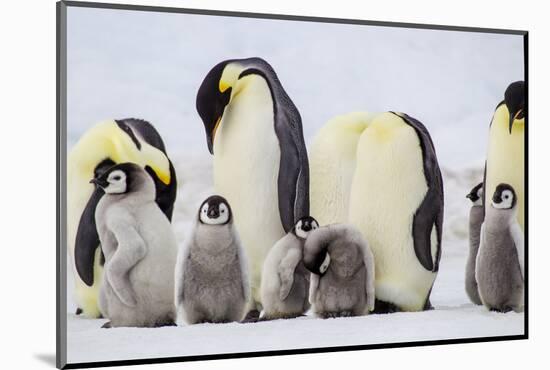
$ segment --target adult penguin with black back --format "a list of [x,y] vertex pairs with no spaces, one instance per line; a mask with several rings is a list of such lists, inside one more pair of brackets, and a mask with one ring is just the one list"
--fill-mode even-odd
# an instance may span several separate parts
[[154,127],[147,120],[131,119],[107,120],[97,124],[84,133],[69,153],[67,165],[67,216],[69,253],[74,266],[75,288],[74,296],[78,306],[76,314],[83,313],[89,317],[95,318],[101,315],[98,304],[99,289],[102,280],[103,260],[94,218],[96,207],[104,192],[89,182],[90,178],[95,178],[116,164],[126,162],[136,163],[145,169],[154,180],[156,191],[156,201],[163,213],[171,220],[177,188],[177,182],[174,168],[166,153],[165,146],[162,139]]
[[357,163],[350,194],[349,221],[360,229],[373,252],[376,269],[376,312],[417,311],[431,308],[429,297],[439,268],[444,204],[442,179],[434,146],[428,131],[421,122],[403,113],[386,112],[376,116],[360,136],[357,152]]
[[515,189],[517,204],[517,220],[523,232],[524,228],[524,217],[525,157],[525,121],[527,114],[527,108],[525,104],[526,87],[524,81],[517,81],[510,84],[505,91],[504,100],[497,106],[492,119],[489,131],[489,141],[484,183],[484,190],[491,189],[484,193],[484,208],[491,204],[492,191],[501,183],[507,183]]
[[260,281],[263,262],[270,248],[294,226],[297,220],[309,214],[309,167],[300,114],[281,84],[273,68],[265,61],[259,58],[225,60],[213,67],[204,79],[198,91],[196,103],[197,110],[204,124],[208,148],[213,157],[214,189],[229,201],[234,211],[234,220],[249,259],[253,302],[250,313],[258,316],[260,308]]

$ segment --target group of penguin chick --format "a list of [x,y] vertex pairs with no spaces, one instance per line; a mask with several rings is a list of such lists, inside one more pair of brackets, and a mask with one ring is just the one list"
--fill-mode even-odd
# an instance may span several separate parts
[[[177,244],[169,222],[155,202],[155,188],[153,180],[140,166],[132,163],[122,163],[114,166],[91,181],[106,192],[98,203],[95,215],[96,223],[106,263],[99,301],[100,309],[109,320],[103,327],[137,326],[146,327],[170,325],[175,321],[182,325],[207,322],[220,323],[244,320],[250,297],[250,286],[246,256],[233,221],[232,209],[226,199],[218,195],[210,196],[200,206],[195,227],[176,258]],[[261,294],[264,307],[262,319],[290,318],[302,315],[312,306],[314,313],[321,317],[353,316],[366,314],[374,308],[374,261],[372,253],[359,231],[345,224],[320,227],[314,218],[308,216],[300,219],[291,231],[274,245],[264,262],[261,286]],[[175,320],[174,305],[177,312]]]

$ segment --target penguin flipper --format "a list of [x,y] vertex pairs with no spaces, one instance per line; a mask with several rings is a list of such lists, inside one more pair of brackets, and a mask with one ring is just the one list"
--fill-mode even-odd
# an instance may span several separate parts
[[319,284],[319,275],[311,273],[310,276],[309,296],[309,300],[310,304],[314,304],[315,298]]
[[[441,246],[444,202],[443,189],[443,182],[441,172],[438,163],[434,145],[427,129],[421,122],[403,113],[394,113],[401,118],[414,129],[419,139],[422,152],[424,174],[428,188],[425,197],[414,215],[413,224],[413,236],[415,253],[420,263],[428,270],[434,272],[438,271],[441,254]],[[432,255],[432,245],[431,236],[434,226],[435,228],[437,241],[435,255]]]
[[121,216],[114,220],[111,220],[110,227],[117,242],[117,247],[109,262],[105,267],[105,275],[112,287],[115,293],[122,303],[130,307],[134,307],[137,303],[134,291],[128,279],[128,273],[140,260],[144,258],[147,252],[147,248],[145,243],[135,228],[130,225],[126,222],[121,220]]
[[278,267],[278,274],[280,282],[279,297],[281,301],[285,300],[288,296],[292,288],[294,281],[294,274],[296,267],[301,260],[302,256],[299,250],[292,248],[287,253],[281,260]]
[[78,274],[82,281],[88,286],[92,286],[94,282],[94,261],[96,248],[98,248],[100,244],[98,233],[96,228],[95,215],[96,208],[99,201],[104,194],[103,190],[96,188],[92,194],[81,216],[76,234],[74,252],[75,266]]
[[284,106],[277,111],[275,123],[275,129],[279,142],[281,154],[278,178],[278,201],[281,220],[285,232],[289,232],[299,218],[309,215],[309,167],[307,155],[300,116],[294,105],[287,96],[280,104]]
[[520,267],[522,278],[524,278],[524,235],[522,230],[518,223],[514,220],[515,221],[511,224],[510,229],[511,233],[517,252],[519,265]]

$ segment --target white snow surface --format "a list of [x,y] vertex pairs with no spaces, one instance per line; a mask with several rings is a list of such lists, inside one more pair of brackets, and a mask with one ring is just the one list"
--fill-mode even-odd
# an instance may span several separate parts
[[[243,324],[201,324],[183,327],[147,328],[126,328],[100,329],[105,320],[93,320],[69,313],[68,318],[68,359],[70,363],[199,355],[327,347],[449,339],[499,336],[524,334],[524,314],[511,312],[505,314],[492,312],[470,303],[464,290],[464,271],[467,252],[467,219],[470,205],[465,196],[482,177],[482,165],[475,164],[458,170],[443,169],[446,197],[443,250],[440,269],[431,297],[435,310],[418,313],[403,313],[323,320],[310,316],[295,319]],[[182,243],[192,224],[192,220],[201,201],[213,191],[211,185],[211,157],[205,156],[174,155],[173,158],[179,178],[178,196],[173,221],[178,241]],[[68,301],[68,312],[74,312],[75,306],[73,300]],[[70,269],[68,287],[72,287],[72,278]]]

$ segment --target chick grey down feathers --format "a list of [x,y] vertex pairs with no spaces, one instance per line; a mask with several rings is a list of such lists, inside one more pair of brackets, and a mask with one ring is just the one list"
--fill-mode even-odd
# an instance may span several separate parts
[[175,301],[177,309],[177,321],[178,325],[201,323],[206,322],[225,322],[240,321],[244,318],[250,295],[247,262],[239,237],[231,218],[226,224],[206,224],[197,219],[191,234],[178,255],[175,278],[176,282],[176,294]]
[[175,311],[173,305],[173,275],[177,250],[177,245],[170,223],[155,201],[155,185],[150,176],[139,166],[131,164],[122,164],[127,166],[130,172],[126,175],[131,177],[132,187],[129,191],[123,193],[105,194],[98,203],[95,215],[98,233],[105,258],[105,271],[99,299],[100,309],[104,316],[110,319],[110,326],[115,327],[125,326],[146,327],[160,326],[173,323],[175,319]]
[[311,273],[309,299],[315,314],[320,317],[354,316],[366,314],[374,309],[375,295],[375,268],[373,255],[366,241],[355,227],[347,224],[332,224],[312,231],[306,241],[304,248],[304,262],[309,269],[310,263],[325,249],[328,255],[320,265],[321,275]]
[[306,312],[310,306],[308,299],[308,295],[310,280],[310,274],[305,267],[302,260],[303,254],[303,245],[305,240],[298,237],[293,232],[289,232],[274,245],[270,251],[264,262],[262,273],[261,290],[261,298],[263,306],[263,314],[262,319],[288,318],[300,316]]
[[465,280],[465,290],[471,302],[477,305],[482,305],[481,298],[479,297],[478,286],[475,276],[475,271],[476,261],[480,240],[480,232],[484,217],[484,211],[482,202],[483,196],[483,182],[474,187],[467,197],[472,201],[472,205],[469,216],[469,252],[466,265]]
[[523,256],[523,237],[516,217],[517,205],[511,208],[503,208],[497,209],[493,204],[486,207],[485,220],[481,229],[481,238],[476,265],[476,276],[479,294],[484,306],[491,310],[506,312],[512,310],[519,312],[523,311],[524,301],[524,283],[522,262]]

